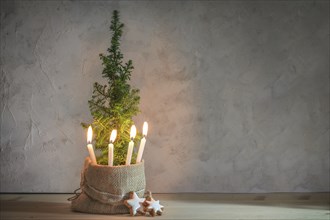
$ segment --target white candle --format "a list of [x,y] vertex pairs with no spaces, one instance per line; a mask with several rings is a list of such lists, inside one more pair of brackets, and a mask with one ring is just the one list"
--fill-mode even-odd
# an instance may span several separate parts
[[110,137],[110,142],[108,146],[108,166],[113,166],[113,151],[114,147],[113,142],[114,142],[116,138],[117,132],[116,130],[112,130]]
[[144,151],[145,144],[146,142],[146,138],[148,130],[148,123],[146,122],[144,122],[143,127],[143,138],[141,140],[139,149],[136,162],[137,163],[141,162],[143,153]]
[[89,153],[91,159],[93,164],[97,164],[95,154],[93,149],[93,145],[91,144],[92,140],[92,136],[93,134],[91,126],[89,126],[87,136],[87,146]]
[[134,142],[133,141],[136,135],[136,129],[135,125],[132,125],[130,132],[130,137],[131,141],[129,143],[127,155],[126,161],[126,165],[130,165],[131,163],[132,154],[134,145]]

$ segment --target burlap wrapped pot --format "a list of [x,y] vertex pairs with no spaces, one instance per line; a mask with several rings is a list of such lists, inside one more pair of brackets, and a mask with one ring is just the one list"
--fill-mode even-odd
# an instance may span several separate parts
[[139,197],[143,197],[145,189],[145,183],[144,162],[127,166],[115,166],[111,167],[103,165],[92,165],[89,156],[85,160],[84,167],[81,174],[81,180],[80,187],[82,192],[75,198],[71,200],[71,206],[72,210],[80,212],[104,214],[120,214],[129,213],[129,209],[124,205],[124,200],[128,198],[129,191],[135,191]]

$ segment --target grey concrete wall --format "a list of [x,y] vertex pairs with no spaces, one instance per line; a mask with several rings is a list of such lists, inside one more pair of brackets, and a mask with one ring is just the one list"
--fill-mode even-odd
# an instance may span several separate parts
[[144,156],[146,162],[147,188],[155,192],[283,192],[329,191],[329,1],[321,1],[112,1],[1,1],[1,148],[0,152],[1,174],[1,192],[71,192],[79,186],[80,174],[84,158],[88,153],[86,147],[86,132],[80,127],[80,122],[91,121],[87,101],[91,96],[93,81],[105,82],[101,77],[102,66],[97,54],[107,51],[110,38],[109,27],[113,9],[119,9],[125,28],[122,43],[122,51],[127,59],[132,59],[135,67],[131,83],[141,90],[141,114],[134,119],[140,130],[144,119],[149,122],[150,130]]

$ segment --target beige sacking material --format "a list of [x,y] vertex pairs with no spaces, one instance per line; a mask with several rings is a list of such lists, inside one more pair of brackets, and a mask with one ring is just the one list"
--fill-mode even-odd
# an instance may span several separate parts
[[123,201],[129,197],[129,192],[133,191],[136,192],[139,197],[143,198],[146,184],[145,180],[144,163],[143,161],[137,164],[110,167],[110,166],[92,164],[90,159],[88,156],[85,160],[84,167],[81,174],[81,180],[80,187],[82,192],[74,199],[72,199],[71,206],[72,210],[80,212],[104,214],[120,214],[129,213],[129,209],[125,205]]

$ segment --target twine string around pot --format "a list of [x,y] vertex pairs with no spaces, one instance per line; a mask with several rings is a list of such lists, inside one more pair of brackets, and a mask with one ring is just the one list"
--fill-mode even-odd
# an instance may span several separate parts
[[[115,194],[103,191],[101,191],[97,189],[85,182],[84,181],[83,189],[86,194],[103,203],[113,203],[113,201],[119,201],[125,198],[128,198],[128,193],[124,194]],[[141,194],[145,190],[143,187],[142,189],[136,190],[134,191],[138,194]]]
[[75,189],[73,193],[76,195],[72,195],[74,196],[68,198],[67,200],[70,201],[72,201],[76,199],[80,196],[81,192],[77,192],[82,189],[80,187],[76,189],[76,191]]
[[[87,187],[92,190],[96,193],[104,195],[104,197],[108,197],[107,198],[111,197],[115,199],[117,199],[119,200],[124,198],[126,196],[124,195],[117,195],[105,192],[100,191],[89,185],[85,183],[85,187]],[[68,198],[67,200],[70,201],[72,201],[78,198],[82,192],[77,192],[82,189],[80,188],[77,189],[73,191],[74,195],[73,196]],[[135,191],[138,195],[139,193],[144,191],[144,189],[140,189],[142,190]],[[149,190],[148,193],[150,192]]]

